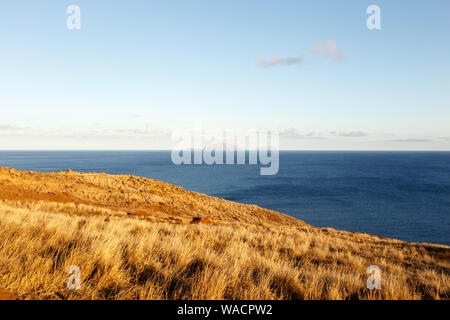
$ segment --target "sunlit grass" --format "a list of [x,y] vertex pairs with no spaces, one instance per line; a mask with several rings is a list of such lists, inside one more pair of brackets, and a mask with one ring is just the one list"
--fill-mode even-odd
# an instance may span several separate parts
[[[185,191],[180,188],[151,180],[126,176],[115,176],[71,173],[53,174],[36,174],[0,169],[0,289],[6,289],[20,297],[30,299],[448,299],[450,295],[450,248],[446,246],[407,243],[375,236],[312,227],[286,216],[253,206],[246,206]],[[366,289],[367,267],[376,264],[382,269],[382,290]],[[67,268],[72,265],[81,266],[81,290],[70,290],[66,288]],[[194,217],[201,217],[199,224],[190,224]],[[54,197],[44,198],[50,192],[54,193]]]

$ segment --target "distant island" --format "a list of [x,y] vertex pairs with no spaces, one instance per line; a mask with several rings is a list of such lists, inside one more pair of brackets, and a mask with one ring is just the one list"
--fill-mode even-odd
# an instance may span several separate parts
[[[0,167],[0,299],[40,299],[61,300],[96,299],[269,299],[450,299],[450,247],[444,245],[406,242],[373,235],[314,227],[287,215],[253,205],[246,205],[185,190],[177,186],[155,180],[128,175],[110,175],[102,173],[81,173],[69,171],[55,173],[30,172]],[[380,271],[380,288],[368,288],[369,266],[377,266]],[[79,282],[69,282],[74,275],[71,270],[78,270]]]

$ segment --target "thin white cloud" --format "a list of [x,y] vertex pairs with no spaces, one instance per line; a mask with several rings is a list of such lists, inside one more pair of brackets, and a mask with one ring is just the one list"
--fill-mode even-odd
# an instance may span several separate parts
[[16,126],[8,125],[4,125],[0,124],[0,131],[13,131],[22,130],[26,128]]
[[280,130],[280,138],[291,139],[327,139],[331,137],[357,138],[362,137],[366,137],[370,135],[366,132],[360,131],[344,131],[340,132],[334,131],[327,133],[318,132],[320,133],[313,132],[305,133],[300,132],[296,129],[292,127],[291,128]]
[[304,64],[304,60],[303,57],[289,57],[283,58],[277,55],[273,55],[270,61],[266,61],[261,57],[256,57],[256,65],[262,67],[267,67],[285,65],[295,65],[300,66]]
[[310,49],[310,53],[314,54],[340,62],[345,60],[345,56],[343,54],[338,48],[336,39],[329,39],[325,41],[324,42],[313,45]]
[[0,136],[9,137],[47,137],[70,138],[159,138],[167,139],[170,138],[170,132],[166,130],[155,129],[150,123],[142,128],[96,128],[92,129],[70,128],[72,129],[67,128],[45,129],[37,127],[32,128],[30,127],[23,128],[3,125],[0,125]]
[[339,136],[344,137],[364,137],[368,136],[368,134],[364,132],[360,131],[353,131],[349,132],[342,132],[338,133]]
[[429,142],[433,141],[430,139],[395,139],[393,140],[389,140],[392,142],[410,143],[417,143],[425,142]]
[[290,129],[285,129],[280,131],[279,134],[280,138],[287,139],[327,139],[321,135],[314,132],[305,133],[305,134],[299,132],[294,128],[288,128]]
[[357,137],[364,137],[369,136],[369,134],[362,131],[353,131],[341,132],[333,131],[329,133],[333,136],[340,137],[348,137],[352,138]]

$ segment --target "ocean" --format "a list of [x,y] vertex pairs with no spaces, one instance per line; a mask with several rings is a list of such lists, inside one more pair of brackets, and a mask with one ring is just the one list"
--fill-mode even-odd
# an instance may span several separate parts
[[260,176],[260,165],[173,165],[170,151],[0,151],[0,165],[22,170],[43,171],[63,171],[69,169],[82,172],[104,172],[112,174],[129,174],[161,180],[181,186],[186,189],[238,202],[257,205],[285,213],[315,226],[380,235],[407,241],[436,243],[450,245],[450,152],[329,152],[289,151],[281,152],[279,174],[272,176]]

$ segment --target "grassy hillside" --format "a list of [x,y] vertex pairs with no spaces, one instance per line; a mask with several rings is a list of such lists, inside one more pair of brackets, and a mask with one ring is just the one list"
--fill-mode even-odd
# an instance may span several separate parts
[[[0,167],[0,298],[13,296],[22,299],[450,299],[450,246],[409,243],[371,235],[317,228],[283,214],[255,206],[240,204],[188,191],[167,183],[127,175],[117,176],[94,173],[63,172],[59,173],[35,173]],[[382,272],[381,290],[366,290],[367,267],[371,265],[378,265]],[[77,264],[81,269],[81,290],[70,290],[66,288],[67,268]]]

